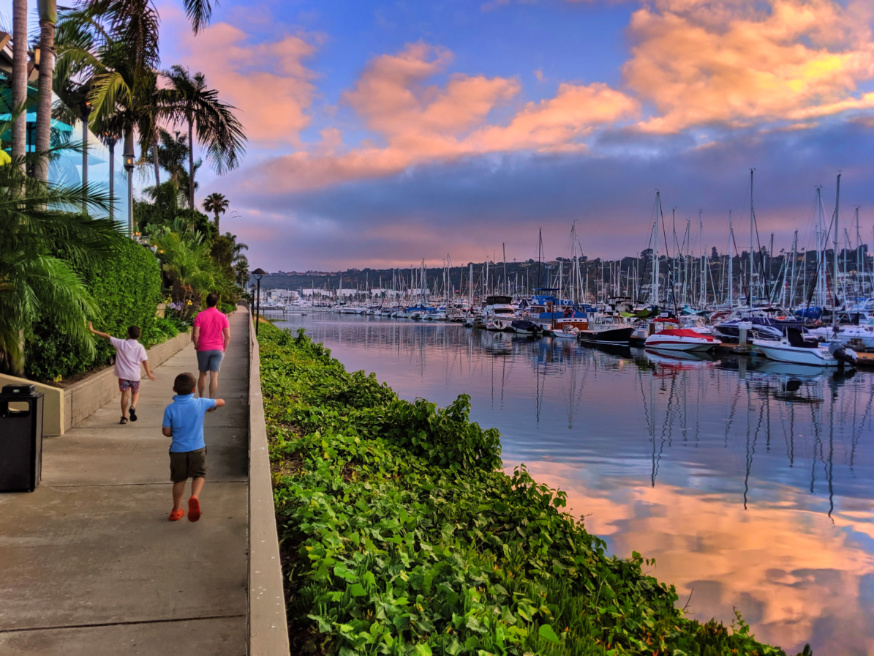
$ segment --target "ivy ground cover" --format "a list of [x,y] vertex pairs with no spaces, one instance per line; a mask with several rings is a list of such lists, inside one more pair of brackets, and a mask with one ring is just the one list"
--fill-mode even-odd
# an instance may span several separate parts
[[779,655],[783,650],[756,642],[740,615],[731,626],[688,619],[676,606],[677,592],[643,572],[651,563],[635,553],[629,560],[608,555],[603,541],[587,532],[582,523],[563,511],[566,495],[534,481],[522,466],[508,476],[501,469],[499,433],[469,421],[469,398],[463,395],[445,409],[423,400],[405,401],[371,375],[347,372],[328,350],[306,337],[263,324],[260,331],[262,384],[274,472],[274,494],[283,555],[292,653],[337,654],[607,655],[632,654],[655,656]]

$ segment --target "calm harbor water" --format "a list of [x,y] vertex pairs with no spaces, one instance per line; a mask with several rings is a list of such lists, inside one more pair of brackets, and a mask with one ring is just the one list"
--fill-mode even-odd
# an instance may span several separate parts
[[510,469],[524,462],[536,479],[567,491],[571,513],[583,516],[588,529],[606,540],[611,551],[625,557],[635,550],[657,562],[649,573],[676,586],[682,604],[695,619],[718,618],[729,623],[738,608],[758,638],[794,653],[810,642],[816,654],[834,656],[874,654],[874,375],[862,372],[849,376],[750,359],[671,360],[634,349],[612,352],[582,347],[570,340],[531,339],[467,329],[455,324],[435,324],[320,313],[287,316],[282,327],[304,327],[313,338],[324,343],[348,369],[372,371],[405,399],[423,397],[444,406],[462,392],[472,396],[472,420],[501,431],[505,466]]

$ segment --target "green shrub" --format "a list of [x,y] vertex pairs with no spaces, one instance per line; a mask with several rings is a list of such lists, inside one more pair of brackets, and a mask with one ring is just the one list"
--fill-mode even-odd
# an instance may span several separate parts
[[141,335],[140,340],[147,348],[153,345],[158,344],[175,337],[180,333],[180,329],[176,322],[168,318],[156,317],[149,330]]
[[[157,334],[166,334],[167,327],[156,329],[156,309],[161,300],[161,277],[157,259],[151,251],[123,236],[118,236],[115,251],[109,256],[100,260],[98,264],[79,271],[90,293],[101,308],[101,316],[93,322],[96,329],[121,338],[126,337],[127,328],[132,325],[139,326],[143,337],[150,339]],[[98,339],[96,359],[89,358],[83,349],[76,347],[65,336],[53,332],[49,327],[36,325],[27,342],[26,351],[26,371],[28,377],[40,380],[59,380],[85,371],[96,365],[107,363],[115,352],[106,340]]]

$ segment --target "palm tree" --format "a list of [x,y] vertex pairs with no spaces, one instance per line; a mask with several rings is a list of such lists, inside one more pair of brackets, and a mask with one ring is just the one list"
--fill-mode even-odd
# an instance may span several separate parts
[[189,314],[198,304],[199,299],[211,290],[215,285],[214,266],[210,256],[210,246],[204,238],[180,221],[176,221],[173,225],[162,229],[151,237],[158,250],[159,256],[163,262],[162,267],[172,283],[171,295],[174,301],[180,303],[184,315]]
[[[52,102],[52,84],[54,68],[54,41],[55,25],[57,21],[57,9],[55,0],[38,0],[40,33],[39,48],[40,55],[38,84],[39,98],[36,127],[36,152],[43,153],[49,153],[51,137]],[[35,177],[44,182],[48,181],[49,163],[48,158],[40,158],[36,161],[35,170]]]
[[26,136],[27,69],[28,65],[27,42],[27,0],[13,0],[13,39],[12,110],[14,118],[12,133],[12,158],[21,166],[25,166]]
[[192,77],[187,69],[177,65],[162,74],[170,81],[171,88],[159,94],[159,104],[174,122],[186,124],[188,129],[189,155],[189,206],[194,209],[195,170],[193,148],[196,136],[198,144],[207,149],[206,159],[211,162],[215,171],[221,173],[236,168],[245,149],[245,137],[241,124],[234,114],[234,107],[219,101],[217,90],[207,89],[204,75],[198,72]]
[[[75,263],[85,265],[108,253],[118,232],[111,220],[92,219],[77,209],[84,199],[88,210],[107,211],[109,204],[108,195],[93,188],[67,187],[47,183],[23,173],[24,163],[13,157],[11,163],[0,167],[0,262],[0,366],[19,376],[24,372],[24,337],[36,320],[47,323],[93,352],[93,343],[86,328],[86,321],[98,313],[97,303],[90,296],[74,268]],[[53,153],[36,153],[27,158],[47,161]],[[53,152],[69,147],[61,146]],[[0,126],[5,131],[9,126]]]
[[172,134],[160,128],[158,132],[159,142],[156,149],[152,149],[144,158],[147,163],[155,164],[155,156],[157,152],[157,161],[160,167],[166,170],[170,175],[170,179],[174,184],[179,185],[180,178],[185,172],[185,163],[188,157],[188,150],[187,139],[184,135],[177,131]]
[[247,258],[243,255],[239,255],[234,262],[235,281],[244,291],[250,278],[249,265]]
[[93,123],[99,132],[110,127],[119,138],[137,132],[141,149],[144,153],[154,145],[159,117],[155,98],[157,90],[158,36],[158,14],[149,0],[93,0],[63,13],[59,25],[58,74],[67,77],[77,76],[91,83],[90,99],[93,109]]
[[220,234],[219,224],[220,220],[220,215],[225,213],[229,205],[229,202],[223,194],[215,192],[206,197],[203,203],[203,207],[205,211],[214,213],[216,229],[217,234]]

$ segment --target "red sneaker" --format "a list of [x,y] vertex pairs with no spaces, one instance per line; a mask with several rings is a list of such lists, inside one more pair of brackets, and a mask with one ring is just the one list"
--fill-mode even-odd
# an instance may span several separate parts
[[181,509],[176,509],[172,510],[169,516],[169,521],[177,521],[182,518],[184,514],[184,510],[180,508]]

